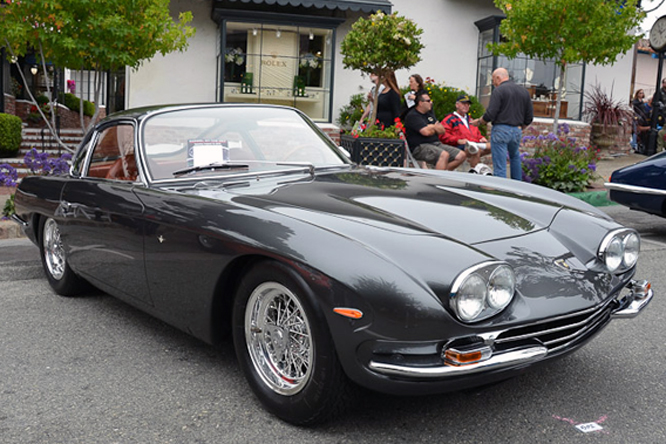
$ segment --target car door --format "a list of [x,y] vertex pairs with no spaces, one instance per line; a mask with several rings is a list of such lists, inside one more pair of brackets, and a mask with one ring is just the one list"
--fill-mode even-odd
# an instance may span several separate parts
[[63,191],[61,204],[65,220],[62,230],[63,239],[69,247],[69,261],[74,269],[101,289],[120,297],[129,297],[149,304],[151,300],[146,280],[143,245],[144,225],[142,221],[143,206],[134,192],[134,188],[142,184],[134,154],[134,148],[136,144],[135,125],[130,121],[110,124],[100,128],[90,140],[88,147],[88,154],[79,179],[68,182]]

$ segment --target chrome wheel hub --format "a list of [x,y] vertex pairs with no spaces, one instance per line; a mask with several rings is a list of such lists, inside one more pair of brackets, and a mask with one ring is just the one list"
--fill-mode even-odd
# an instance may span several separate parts
[[52,219],[48,219],[44,225],[43,236],[43,246],[45,263],[49,273],[54,279],[59,280],[63,277],[65,270],[65,255],[60,236],[60,232],[57,223]]
[[287,288],[276,282],[267,282],[257,287],[250,296],[246,309],[244,326],[246,343],[253,366],[264,383],[273,391],[282,395],[293,395],[301,391],[307,383],[312,372],[314,345],[312,341],[310,325],[303,307],[297,297]]

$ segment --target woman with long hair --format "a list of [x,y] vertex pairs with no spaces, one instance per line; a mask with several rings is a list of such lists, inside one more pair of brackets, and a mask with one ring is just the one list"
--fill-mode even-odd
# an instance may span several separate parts
[[400,116],[401,100],[400,91],[394,72],[390,71],[385,77],[383,82],[384,88],[379,95],[377,107],[377,112],[376,119],[386,128],[395,124],[395,119]]

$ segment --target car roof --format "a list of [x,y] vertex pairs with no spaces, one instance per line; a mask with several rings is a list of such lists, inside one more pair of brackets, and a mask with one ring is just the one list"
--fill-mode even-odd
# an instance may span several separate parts
[[111,114],[98,123],[103,123],[114,120],[121,119],[126,119],[141,120],[154,114],[164,112],[190,109],[213,108],[232,108],[236,107],[245,108],[271,108],[296,109],[286,106],[279,105],[261,104],[233,103],[191,103],[189,104],[178,104],[158,105],[139,107],[116,112]]

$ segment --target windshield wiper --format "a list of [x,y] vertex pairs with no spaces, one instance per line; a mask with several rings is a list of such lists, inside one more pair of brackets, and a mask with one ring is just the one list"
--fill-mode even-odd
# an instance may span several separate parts
[[201,171],[210,170],[212,171],[220,169],[221,170],[244,169],[248,169],[249,165],[246,163],[222,162],[216,162],[205,165],[194,166],[178,170],[173,172],[173,176],[178,176],[190,173]]

